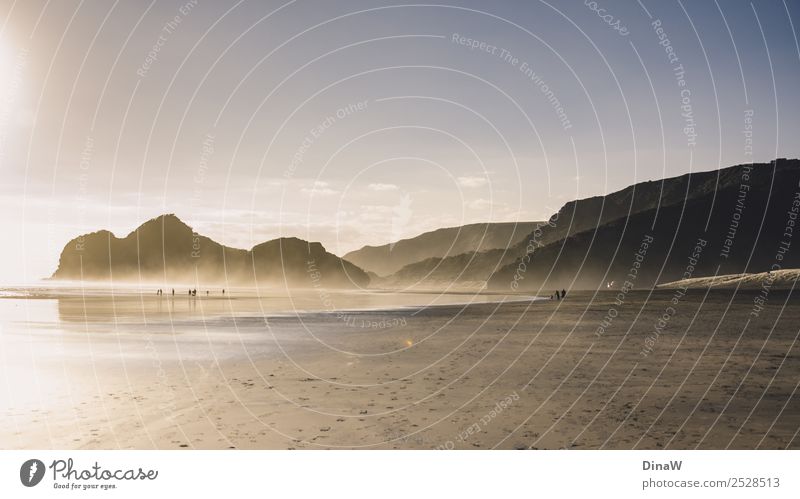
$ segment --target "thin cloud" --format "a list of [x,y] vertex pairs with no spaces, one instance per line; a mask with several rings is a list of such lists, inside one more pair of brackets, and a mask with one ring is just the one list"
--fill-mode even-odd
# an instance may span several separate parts
[[481,187],[487,184],[488,180],[484,177],[457,177],[458,184],[462,187],[469,188],[474,188]]
[[486,210],[491,209],[496,205],[489,200],[483,199],[478,199],[467,203],[467,207],[473,210]]
[[394,184],[376,183],[372,183],[368,185],[369,189],[373,191],[380,192],[390,191],[394,191],[398,190],[398,186]]
[[340,193],[336,190],[329,187],[329,183],[321,181],[315,181],[312,187],[306,187],[301,189],[301,192],[308,195],[324,196],[335,195]]

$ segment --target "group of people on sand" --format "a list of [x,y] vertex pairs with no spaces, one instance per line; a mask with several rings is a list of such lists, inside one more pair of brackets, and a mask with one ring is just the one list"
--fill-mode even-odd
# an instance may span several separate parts
[[[191,296],[197,296],[197,290],[195,289],[191,289],[189,290],[188,291],[188,295]],[[163,290],[158,288],[157,293],[158,297],[163,295]],[[175,290],[173,288],[171,291],[172,296],[176,295],[175,294]],[[222,289],[222,295],[225,295],[225,289]],[[210,291],[206,290],[207,297],[210,293]]]
[[555,295],[555,299],[561,300],[562,299],[566,296],[566,292],[563,288],[560,292],[557,290],[556,289],[555,294],[550,296],[550,299],[553,300]]

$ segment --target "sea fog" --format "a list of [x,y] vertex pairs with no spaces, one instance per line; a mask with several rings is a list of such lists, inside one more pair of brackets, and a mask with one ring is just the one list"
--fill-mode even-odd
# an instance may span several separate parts
[[0,348],[8,355],[23,357],[19,352],[29,352],[38,359],[92,356],[92,361],[150,359],[155,353],[161,358],[184,360],[260,355],[307,341],[317,341],[332,325],[377,332],[404,327],[407,319],[430,307],[454,306],[453,316],[458,316],[458,308],[473,304],[536,300],[533,296],[463,292],[407,292],[349,291],[314,289],[293,291],[245,288],[197,290],[197,296],[191,296],[187,289],[165,289],[159,295],[156,288],[61,286],[28,286],[0,289]]

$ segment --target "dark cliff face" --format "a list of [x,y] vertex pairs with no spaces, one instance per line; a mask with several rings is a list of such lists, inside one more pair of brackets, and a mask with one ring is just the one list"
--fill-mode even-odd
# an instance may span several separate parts
[[[608,214],[594,215],[595,220],[612,219],[575,232],[570,230],[567,236],[535,246],[531,254],[519,258],[493,275],[490,284],[491,288],[532,290],[569,287],[593,289],[608,286],[618,290],[627,280],[635,287],[650,287],[657,283],[681,279],[688,269],[695,276],[767,271],[776,263],[785,268],[800,266],[799,252],[791,251],[778,255],[782,243],[786,241],[786,228],[794,223],[792,219],[800,190],[800,160],[783,160],[775,163],[735,166],[715,172],[706,172],[632,186],[606,197],[610,202],[603,204],[601,198],[578,201],[560,212],[556,223],[561,224],[565,214],[609,207]],[[628,199],[631,215],[614,216],[626,211],[624,199]],[[695,264],[689,260],[696,254]]]
[[297,287],[366,287],[370,282],[369,276],[360,268],[326,251],[319,242],[310,243],[296,238],[281,238],[255,246],[247,257],[252,265],[255,276],[258,281],[285,281]]
[[101,231],[78,237],[69,242],[62,251],[58,267],[52,277],[56,279],[81,280],[140,280],[166,282],[228,283],[232,285],[245,285],[261,283],[299,287],[363,287],[369,284],[369,278],[363,270],[327,252],[320,243],[311,243],[295,238],[281,238],[258,245],[250,251],[227,247],[197,233],[171,213],[146,222],[125,237],[117,238],[109,231]]
[[633,216],[643,212],[657,211],[661,207],[687,203],[694,199],[705,198],[717,191],[737,186],[744,168],[769,168],[769,164],[759,165],[738,165],[719,170],[687,174],[658,181],[648,181],[637,183],[605,196],[599,196],[567,202],[538,232],[532,232],[510,250],[519,256],[524,255],[529,242],[533,240],[536,246],[546,245],[585,231],[594,229],[619,219]]

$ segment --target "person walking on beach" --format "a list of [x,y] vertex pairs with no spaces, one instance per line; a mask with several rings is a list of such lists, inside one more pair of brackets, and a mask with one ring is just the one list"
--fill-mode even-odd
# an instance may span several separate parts
[[561,291],[561,297],[562,299],[566,296],[566,292],[563,288]]
[[559,292],[557,289],[555,293],[556,298],[560,300],[560,297]]

